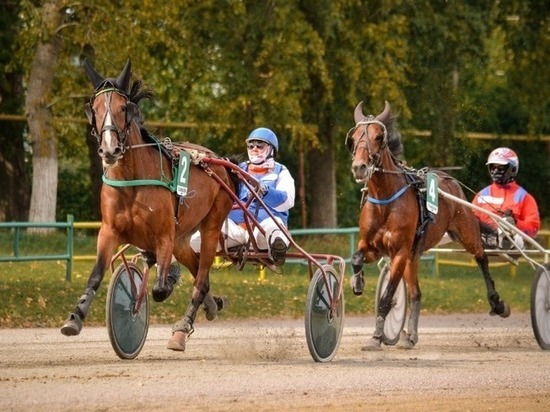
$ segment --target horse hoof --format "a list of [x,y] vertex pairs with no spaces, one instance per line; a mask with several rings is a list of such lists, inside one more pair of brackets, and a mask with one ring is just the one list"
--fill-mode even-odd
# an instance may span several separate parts
[[168,341],[167,348],[168,349],[181,352],[185,351],[187,338],[188,338],[188,335],[181,331],[178,331],[174,332],[170,340]]
[[171,294],[173,290],[173,285],[171,285],[167,284],[163,286],[160,281],[160,280],[157,279],[154,284],[152,292],[152,295],[155,302],[160,302],[158,303],[165,301]]
[[502,310],[500,313],[494,310],[493,308],[490,312],[490,316],[494,316],[497,315],[503,318],[506,318],[510,316],[511,312],[511,311],[510,307],[508,303],[504,301],[501,302],[502,306]]
[[74,336],[79,335],[82,328],[82,321],[77,314],[71,313],[69,315],[61,329],[61,333],[66,336]]
[[162,302],[168,298],[172,294],[175,285],[181,277],[181,269],[177,263],[172,263],[168,269],[167,279],[164,285],[160,277],[157,277],[153,286],[153,292],[152,290],[153,299],[157,302]]
[[155,284],[152,291],[152,295],[155,302],[162,302],[168,298],[168,297],[171,293],[171,291],[166,288],[164,288],[159,285]]
[[210,321],[214,320],[217,317],[218,307],[217,303],[214,297],[209,293],[207,293],[204,299],[203,304],[204,309],[206,313],[206,319]]
[[215,319],[217,317],[217,313],[223,309],[227,306],[227,300],[222,297],[214,296],[207,294],[203,303],[203,306],[206,313],[206,319],[210,321]]
[[506,318],[510,316],[511,312],[510,306],[505,302],[503,302],[504,309],[503,312],[499,316],[503,318]]
[[399,340],[398,345],[399,348],[404,349],[413,349],[415,346],[415,342],[411,337],[406,331],[401,331]]
[[365,346],[361,347],[362,352],[363,351],[374,351],[381,350],[381,340],[377,338],[373,337],[371,337],[367,342]]
[[227,299],[223,297],[213,296],[213,298],[216,303],[218,311],[220,311],[226,307],[228,303]]

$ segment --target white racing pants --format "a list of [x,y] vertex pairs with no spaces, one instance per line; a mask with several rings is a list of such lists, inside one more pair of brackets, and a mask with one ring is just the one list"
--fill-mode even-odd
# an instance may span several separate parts
[[[290,242],[286,235],[280,230],[274,220],[270,218],[268,218],[260,222],[260,226],[265,230],[266,236],[263,235],[258,228],[254,228],[253,234],[259,249],[262,250],[269,250],[269,245],[276,237],[280,237],[284,241],[287,246],[289,246]],[[229,248],[247,243],[249,239],[248,231],[244,228],[238,225],[230,219],[226,219],[222,227],[222,233],[225,237],[226,247]],[[199,230],[192,235],[190,241],[191,248],[197,253],[201,252],[200,251],[201,238]],[[277,221],[283,226],[282,220],[276,217]],[[217,252],[221,250],[221,246],[218,242]]]

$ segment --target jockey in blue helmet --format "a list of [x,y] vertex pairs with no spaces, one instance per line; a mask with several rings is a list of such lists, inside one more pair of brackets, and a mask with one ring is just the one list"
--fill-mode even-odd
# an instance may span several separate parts
[[[239,164],[241,168],[257,179],[261,187],[260,191],[262,199],[274,218],[269,215],[263,206],[256,201],[250,203],[249,210],[265,231],[265,237],[259,229],[254,229],[254,237],[259,249],[267,250],[275,266],[281,266],[284,262],[290,241],[277,224],[287,227],[288,223],[289,210],[294,206],[295,196],[295,187],[294,180],[286,167],[275,160],[279,150],[279,143],[276,134],[268,128],[260,127],[252,131],[246,140],[248,160]],[[226,222],[222,228],[225,238],[226,248],[248,243],[249,239],[249,234],[246,228],[244,211],[236,206],[230,213]],[[241,201],[246,202],[249,192],[245,185],[241,185],[238,195]],[[196,252],[200,249],[200,242],[197,242],[197,233],[191,238],[191,245]]]

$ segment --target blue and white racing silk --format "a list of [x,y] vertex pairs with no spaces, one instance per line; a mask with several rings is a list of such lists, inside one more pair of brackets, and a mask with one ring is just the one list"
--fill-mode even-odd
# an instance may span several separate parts
[[[275,162],[274,167],[268,170],[251,164],[248,162],[243,162],[238,166],[250,174],[260,182],[260,185],[268,188],[268,192],[264,195],[263,200],[275,217],[280,218],[287,227],[288,225],[289,210],[294,206],[295,198],[295,183],[288,169],[282,164]],[[248,209],[256,218],[260,222],[269,217],[267,213],[263,207],[259,207],[258,202],[253,201]],[[235,208],[230,213],[228,217],[237,224],[244,223],[244,212],[239,208]],[[243,202],[247,199],[249,192],[245,185],[241,185],[238,196]]]

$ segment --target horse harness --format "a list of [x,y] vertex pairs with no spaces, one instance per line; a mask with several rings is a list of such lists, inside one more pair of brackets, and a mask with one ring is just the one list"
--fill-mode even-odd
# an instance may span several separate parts
[[406,180],[406,184],[393,195],[389,198],[385,199],[377,199],[368,195],[367,182],[362,190],[363,193],[360,205],[360,209],[368,202],[378,205],[384,205],[389,204],[396,200],[411,187],[414,191],[417,201],[419,209],[419,215],[412,249],[412,253],[416,254],[420,252],[425,238],[426,228],[429,223],[434,221],[435,217],[433,213],[427,210],[426,205],[426,175],[430,168],[425,168],[418,170],[399,164],[396,165],[402,170],[399,172],[388,171],[377,167],[377,171],[383,173],[396,173],[403,174]]

